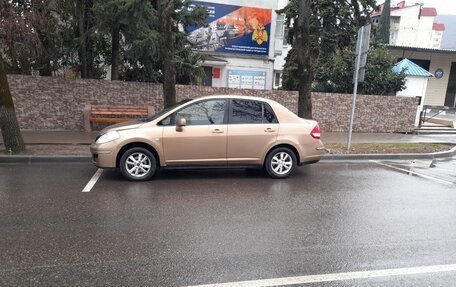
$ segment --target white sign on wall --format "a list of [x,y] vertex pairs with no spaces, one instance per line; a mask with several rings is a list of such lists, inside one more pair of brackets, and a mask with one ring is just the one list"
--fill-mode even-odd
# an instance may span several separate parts
[[234,70],[233,70],[229,69],[228,72],[228,87],[230,88],[253,89],[262,90],[266,89],[266,78],[267,72],[259,71]]

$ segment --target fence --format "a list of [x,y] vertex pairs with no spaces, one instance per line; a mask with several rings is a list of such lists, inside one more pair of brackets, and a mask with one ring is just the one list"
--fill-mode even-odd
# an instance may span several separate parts
[[[77,79],[68,79],[56,77],[46,77],[15,75],[8,75],[9,82],[21,128],[31,130],[83,130],[82,110],[85,104],[90,103],[102,104],[153,105],[158,112],[163,106],[163,93],[161,85],[149,83]],[[416,113],[417,100],[413,98],[382,96],[361,95],[357,97],[356,115],[354,126],[354,132],[406,132],[413,130]],[[313,118],[319,122],[323,131],[340,132],[348,131],[348,127],[351,105],[351,95],[344,94],[312,93]],[[195,98],[207,95],[226,94],[248,95],[269,98],[277,101],[296,113],[297,109],[298,96],[297,92],[274,90],[270,91],[237,89],[196,86],[185,86],[177,85],[177,92],[178,98]]]

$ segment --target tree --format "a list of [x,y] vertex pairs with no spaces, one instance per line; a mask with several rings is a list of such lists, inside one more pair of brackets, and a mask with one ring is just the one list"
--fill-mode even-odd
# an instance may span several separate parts
[[283,81],[285,89],[299,90],[298,116],[312,118],[311,93],[311,88],[319,67],[327,65],[330,58],[337,50],[348,46],[353,41],[357,29],[369,21],[369,11],[376,5],[374,0],[351,1],[339,0],[323,0],[319,1],[301,0],[291,0],[286,7],[278,12],[286,15],[285,23],[289,28],[288,42],[292,44],[292,50],[288,56],[284,68]]
[[25,145],[21,134],[14,107],[12,96],[10,92],[3,57],[0,52],[0,129],[4,142],[6,150],[16,154],[25,150]]
[[[64,9],[59,15],[59,22],[66,24],[60,32],[64,34],[63,43],[65,51],[62,61],[67,65],[63,67],[74,69],[80,73],[81,78],[92,78],[96,79],[103,78],[106,72],[107,60],[109,57],[110,46],[108,37],[98,29],[97,25],[100,20],[95,13],[95,4],[102,0],[60,0]],[[75,60],[74,55],[78,55]]]
[[93,18],[91,4],[93,0],[51,0],[45,1],[23,0],[3,0],[2,9],[0,9],[1,18],[0,27],[0,37],[4,54],[4,59],[9,73],[30,74],[38,72],[43,76],[51,76],[57,71],[70,68],[80,72],[82,78],[99,78],[102,74],[97,57],[101,52],[96,49],[104,44],[103,38],[98,38],[93,28]]
[[386,0],[383,6],[379,27],[377,31],[378,32],[377,41],[381,43],[388,44],[389,44],[390,38],[390,24],[391,4],[391,0]]
[[174,28],[173,28],[175,43],[175,58],[176,78],[176,82],[180,84],[191,84],[200,83],[205,76],[204,69],[200,66],[203,62],[202,55],[192,50],[192,46],[188,40],[187,35],[181,27],[185,27],[199,25],[205,25],[204,21],[208,16],[208,12],[206,8],[202,6],[194,7],[189,8],[193,1],[189,0],[182,1],[176,1],[176,8],[178,12],[174,16]]
[[32,1],[26,1],[10,0],[12,1],[1,0],[0,5],[0,37],[1,49],[6,57],[4,64],[6,69],[10,70],[15,73],[26,74],[31,74],[34,66],[38,59],[43,53],[44,49],[37,32],[44,29],[39,25],[46,21],[36,12],[36,6],[32,5]]
[[205,76],[204,70],[200,67],[203,61],[200,53],[194,53],[191,49],[185,48],[183,49],[179,49],[176,53],[175,59],[176,75],[176,82],[185,85],[196,84],[200,83]]
[[311,46],[309,39],[311,38],[311,0],[300,0],[298,7],[298,15],[296,23],[296,30],[295,43],[298,48],[296,51],[297,57],[297,75],[299,75],[298,88],[299,93],[298,106],[298,115],[305,117],[312,118],[311,88],[313,80],[313,58],[318,56],[318,50]]
[[111,58],[110,62],[111,66],[111,80],[116,80],[120,79],[120,73],[122,69],[122,64],[124,57],[125,50],[131,48],[137,41],[153,40],[148,42],[153,46],[147,47],[141,47],[147,50],[154,50],[154,42],[157,38],[155,26],[156,20],[156,13],[150,0],[101,0],[95,5],[94,10],[98,20],[97,26],[101,31],[110,35],[111,41]]
[[94,20],[92,9],[93,7],[93,0],[75,0],[75,8],[74,19],[76,23],[75,28],[75,34],[78,40],[79,69],[82,78],[93,78],[94,62],[94,43],[92,35],[93,34]]
[[[390,95],[405,88],[405,73],[396,74],[391,71],[395,63],[395,57],[384,47],[378,46],[374,44],[369,51],[367,59],[365,81],[359,84],[359,93],[363,94],[378,95]],[[321,82],[316,86],[316,90],[322,92],[349,93],[353,93],[353,73],[355,66],[355,47],[351,46],[336,53],[331,59],[331,65],[326,67],[320,71],[327,80],[326,82]]]
[[174,4],[174,0],[157,0],[158,4],[158,8],[160,27],[159,29],[161,37],[162,64],[163,80],[164,108],[168,107],[176,103],[176,88],[175,90],[176,80],[175,61],[174,57],[175,53],[175,46],[173,36],[173,19],[172,19],[175,9]]
[[[197,7],[193,9],[188,9],[192,1],[186,0],[182,1],[176,0],[157,0],[157,8],[159,16],[160,27],[159,28],[161,41],[162,61],[161,67],[163,74],[164,107],[168,107],[176,102],[176,92],[175,88],[176,82],[176,51],[180,51],[181,55],[187,53],[194,53],[189,50],[186,52],[182,51],[191,48],[187,41],[183,41],[184,33],[181,27],[194,24],[203,24],[203,20],[208,16],[206,9],[202,7]],[[194,60],[194,57],[180,58],[185,59]]]

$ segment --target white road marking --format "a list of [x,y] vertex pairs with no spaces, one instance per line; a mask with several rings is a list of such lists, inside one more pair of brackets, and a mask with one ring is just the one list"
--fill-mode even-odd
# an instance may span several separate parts
[[413,174],[421,177],[435,181],[442,183],[453,185],[455,184],[455,183],[447,181],[437,178],[433,177],[423,174],[415,172],[410,170],[404,169],[391,165],[383,163],[378,161],[372,160],[369,161],[377,164],[397,170],[405,172],[409,174]]
[[452,272],[456,271],[456,264],[451,264],[447,265],[441,265],[425,266],[406,268],[401,268],[377,270],[352,272],[337,273],[288,277],[257,280],[222,283],[188,286],[186,287],[260,287],[279,286],[300,284],[304,284],[326,282],[339,281],[344,280],[363,279],[379,277],[411,275],[444,272]]
[[91,179],[89,181],[85,187],[82,191],[83,192],[90,192],[93,187],[96,183],[100,177],[103,171],[103,169],[99,168],[95,173]]

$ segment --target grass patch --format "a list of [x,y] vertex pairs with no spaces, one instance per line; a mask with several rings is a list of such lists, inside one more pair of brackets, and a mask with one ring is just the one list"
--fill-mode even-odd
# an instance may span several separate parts
[[347,145],[340,143],[326,143],[325,146],[328,150],[330,150],[329,154],[366,154],[399,153],[429,153],[442,151],[446,151],[452,148],[453,145],[444,144],[422,143],[370,143],[352,144],[351,148],[349,152],[347,150]]

